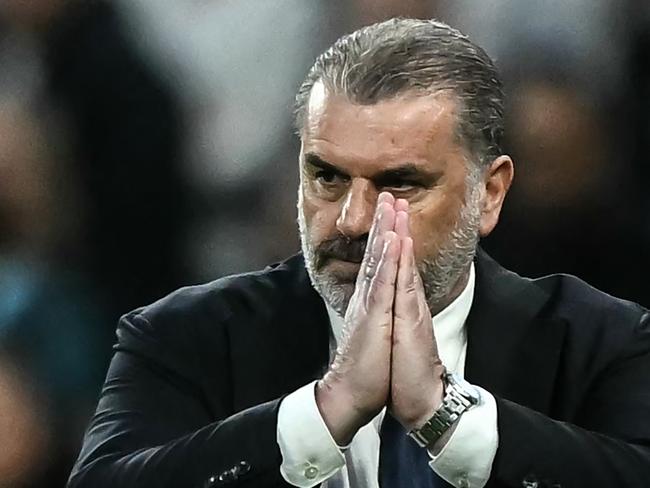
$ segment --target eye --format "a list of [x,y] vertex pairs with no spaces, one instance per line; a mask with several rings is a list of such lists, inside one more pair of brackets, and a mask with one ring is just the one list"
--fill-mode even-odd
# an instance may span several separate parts
[[320,170],[315,173],[314,178],[321,184],[325,186],[330,186],[338,184],[345,181],[344,177],[337,173],[333,171],[327,170]]
[[422,186],[417,182],[405,180],[393,180],[395,181],[386,182],[383,186],[385,189],[400,192],[407,192],[415,189],[416,188]]

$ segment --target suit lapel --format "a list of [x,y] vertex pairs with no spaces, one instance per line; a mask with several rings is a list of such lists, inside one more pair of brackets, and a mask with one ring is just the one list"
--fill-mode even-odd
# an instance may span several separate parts
[[286,378],[292,378],[292,386],[300,386],[322,376],[328,366],[329,354],[329,339],[330,329],[329,320],[323,300],[314,289],[305,268],[303,258],[300,254],[288,260],[286,264],[291,271],[290,290],[283,298],[284,303],[277,308],[283,312],[280,320],[285,322],[285,326],[281,328],[284,338],[281,342],[284,350],[282,362],[286,369]]
[[467,379],[494,394],[542,412],[549,412],[559,360],[565,333],[565,322],[544,318],[543,310],[551,296],[533,282],[505,270],[480,249],[476,259],[476,290],[473,305],[467,320],[468,346],[465,372]]
[[233,411],[239,411],[284,395],[320,377],[327,366],[329,354],[329,323],[323,302],[311,285],[300,254],[280,263],[272,266],[247,281],[240,280],[239,313],[232,316],[228,332],[230,343],[229,355],[232,365]]

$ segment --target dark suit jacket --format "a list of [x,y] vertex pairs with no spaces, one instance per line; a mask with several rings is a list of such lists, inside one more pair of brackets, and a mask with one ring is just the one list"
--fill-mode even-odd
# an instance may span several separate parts
[[[190,487],[217,486],[228,483],[240,487],[286,487],[278,469],[282,458],[275,438],[278,406],[284,395],[321,376],[327,365],[329,324],[324,304],[310,284],[300,255],[263,271],[221,279],[209,284],[182,289],[152,305],[123,316],[117,330],[118,341],[100,401],[69,483],[69,488]],[[481,252],[476,259],[477,282],[474,302],[467,322],[468,344],[465,377],[496,395],[498,413],[499,444],[489,487],[553,486],[572,487],[650,487],[650,323],[647,311],[638,305],[609,297],[571,276],[555,275],[531,281],[506,270]]]

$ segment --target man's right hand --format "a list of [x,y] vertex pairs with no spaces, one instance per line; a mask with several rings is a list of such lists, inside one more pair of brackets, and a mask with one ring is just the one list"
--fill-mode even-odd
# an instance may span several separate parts
[[346,312],[343,338],[328,372],[316,385],[316,401],[321,414],[335,441],[340,445],[348,445],[358,430],[376,416],[387,403],[390,392],[390,377],[394,294],[400,251],[400,242],[394,230],[395,220],[394,197],[389,193],[383,193],[379,196],[373,225],[370,231],[367,246],[357,279],[355,290]]

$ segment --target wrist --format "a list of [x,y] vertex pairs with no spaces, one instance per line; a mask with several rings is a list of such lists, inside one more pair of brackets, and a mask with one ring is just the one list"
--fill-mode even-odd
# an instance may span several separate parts
[[323,380],[316,382],[315,391],[316,405],[334,441],[340,446],[345,446],[349,444],[358,431],[365,423],[352,406],[352,402],[348,399],[348,395],[339,389],[333,387]]
[[440,363],[436,368],[430,382],[428,382],[426,387],[422,388],[420,396],[420,408],[414,411],[414,415],[411,418],[405,419],[404,426],[407,430],[419,429],[428,422],[431,418],[442,405],[444,400],[445,392],[445,382],[444,378],[446,373],[445,367]]
[[444,382],[440,381],[426,396],[427,400],[421,414],[415,418],[405,426],[408,430],[419,429],[428,422],[435,413],[439,410],[443,403],[445,392]]

